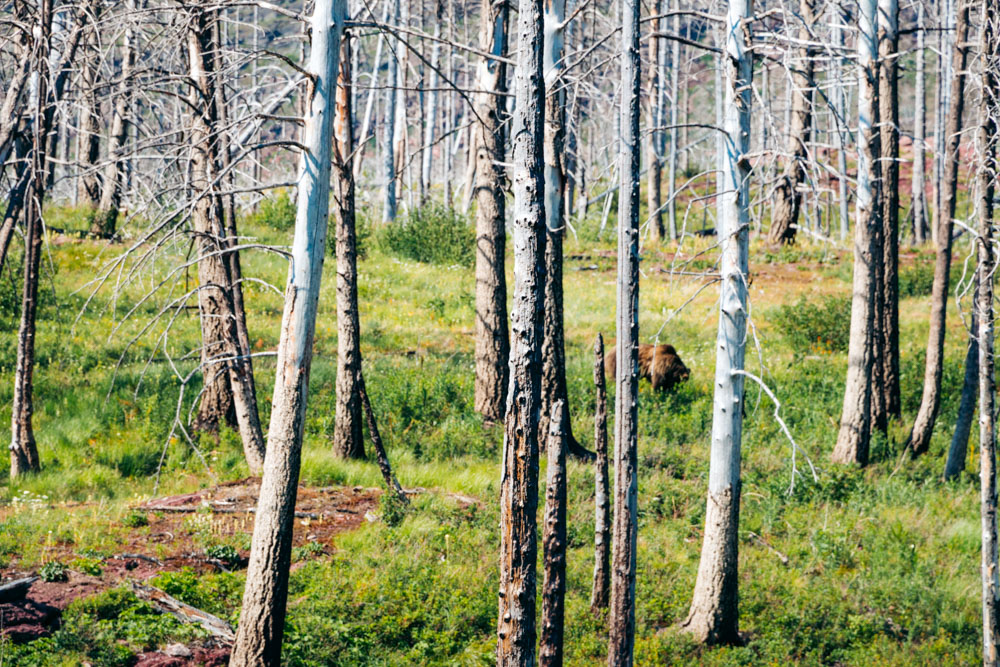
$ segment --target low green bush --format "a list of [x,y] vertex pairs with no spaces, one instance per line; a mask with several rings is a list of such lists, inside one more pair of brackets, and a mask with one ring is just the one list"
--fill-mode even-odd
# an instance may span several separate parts
[[388,252],[399,257],[429,264],[473,266],[475,254],[475,231],[465,217],[451,208],[438,204],[430,204],[413,210],[401,220],[383,227],[378,232],[378,244]]
[[265,197],[259,204],[256,211],[250,214],[247,219],[252,225],[260,226],[282,231],[292,229],[295,223],[296,209],[295,202],[287,191],[280,191],[276,197],[272,198]]
[[849,297],[825,296],[814,300],[801,298],[794,304],[782,306],[771,312],[770,319],[783,337],[800,353],[845,352],[848,348],[851,311],[851,303]]
[[934,266],[932,262],[919,262],[906,266],[900,266],[898,274],[899,294],[900,298],[925,296],[931,294],[934,274]]

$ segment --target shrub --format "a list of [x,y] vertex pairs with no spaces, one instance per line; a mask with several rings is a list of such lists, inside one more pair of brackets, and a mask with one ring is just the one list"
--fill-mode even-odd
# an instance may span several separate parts
[[844,352],[848,349],[851,308],[850,298],[845,297],[826,296],[817,301],[810,301],[803,297],[795,304],[782,306],[773,312],[770,319],[790,344],[799,352]]
[[58,561],[49,561],[42,566],[39,571],[39,575],[42,580],[49,583],[66,581],[68,579],[66,566]]
[[474,261],[475,232],[464,216],[452,209],[439,204],[431,204],[412,211],[402,220],[384,227],[378,233],[378,244],[393,255],[421,262],[442,265],[456,264],[471,267]]
[[103,563],[100,559],[87,557],[81,557],[74,560],[71,564],[73,568],[81,572],[92,576],[99,577],[103,575]]
[[406,515],[408,507],[399,497],[395,492],[387,490],[380,495],[379,503],[382,519],[389,527],[395,527],[401,524]]
[[291,198],[288,191],[282,191],[274,198],[264,198],[258,206],[257,211],[248,216],[248,221],[252,224],[281,231],[289,230],[294,226],[296,211],[295,203]]
[[929,262],[918,262],[908,266],[900,266],[898,276],[899,294],[900,298],[925,296],[931,294],[934,274],[934,264]]
[[205,552],[208,557],[222,562],[230,566],[233,566],[239,563],[240,559],[238,552],[232,545],[214,545],[206,548]]
[[133,510],[122,519],[123,525],[133,528],[137,528],[147,526],[149,522],[147,514],[137,510]]
[[[367,211],[362,209],[356,209],[355,216],[355,225],[356,247],[357,258],[361,260],[366,258],[371,245],[371,238],[374,232],[371,218]],[[335,222],[331,219],[327,237],[327,250],[331,256],[336,256],[336,235]]]

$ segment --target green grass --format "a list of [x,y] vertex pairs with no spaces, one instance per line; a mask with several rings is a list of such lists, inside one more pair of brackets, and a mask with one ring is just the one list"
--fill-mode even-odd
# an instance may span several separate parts
[[[877,442],[867,471],[842,470],[829,464],[843,397],[846,354],[841,348],[812,350],[788,330],[781,306],[845,298],[850,292],[850,256],[803,240],[799,248],[773,254],[755,245],[751,253],[753,322],[762,348],[748,351],[748,368],[773,387],[795,439],[816,465],[819,481],[814,483],[800,454],[792,493],[791,447],[773,419],[771,402],[754,385],[748,387],[740,535],[741,628],[749,634],[748,646],[705,650],[675,629],[687,612],[698,564],[705,509],[717,304],[714,288],[705,289],[679,315],[673,312],[703,285],[702,280],[647,270],[641,286],[640,321],[644,340],[665,324],[659,340],[676,345],[693,378],[671,395],[653,395],[647,382],[640,387],[638,604],[636,662],[641,665],[956,665],[976,663],[979,649],[978,482],[974,470],[950,485],[939,481],[958,399],[965,350],[961,322],[951,306],[941,414],[929,454],[896,470],[899,442]],[[285,653],[288,665],[493,664],[495,633],[501,428],[483,429],[473,410],[473,273],[460,262],[442,265],[401,258],[378,242],[359,266],[363,355],[367,385],[390,457],[403,485],[430,488],[394,524],[368,523],[313,552],[299,551],[290,587]],[[53,545],[69,545],[82,559],[118,552],[129,533],[147,530],[128,507],[151,494],[160,457],[165,459],[157,493],[180,493],[247,475],[237,435],[195,438],[208,469],[182,437],[167,440],[181,385],[163,355],[160,325],[126,346],[167,300],[166,293],[145,304],[112,336],[112,328],[140,298],[152,278],[128,288],[115,303],[103,291],[76,322],[88,292],[76,292],[117,247],[73,240],[50,247],[56,273],[43,284],[37,347],[35,427],[44,471],[9,483],[5,459],[0,465],[0,565],[36,568],[49,561]],[[613,237],[597,235],[601,207],[596,205],[565,253],[585,256],[566,265],[567,372],[573,430],[585,445],[592,436],[592,342],[598,332],[614,338]],[[158,645],[182,632],[127,600],[79,603],[54,637],[26,646],[0,645],[2,664],[122,664],[143,646]],[[374,461],[340,461],[330,451],[336,365],[335,279],[329,263],[321,296],[302,471],[306,484],[380,486]],[[605,660],[607,619],[591,617],[588,607],[593,541],[592,469],[570,462],[566,664],[593,665]],[[906,297],[901,304],[904,423],[913,418],[921,389],[928,306],[924,265],[906,274]],[[242,574],[162,574],[156,585],[225,618],[237,621]],[[247,284],[251,339],[257,351],[275,349],[282,298],[257,284]],[[9,437],[14,338],[0,336],[0,439]],[[242,257],[246,274],[281,285],[287,268],[277,256],[249,252]],[[195,313],[182,313],[167,342],[177,359],[199,344]],[[16,280],[6,272],[0,278],[0,329],[12,331],[17,322]],[[262,419],[269,416],[275,361],[267,356],[255,361]],[[288,244],[290,234],[252,221],[241,231],[264,242]],[[797,319],[806,341],[816,328],[837,328],[837,318],[824,311]],[[643,250],[643,268],[670,267],[673,255],[651,246]],[[155,268],[161,278],[187,250],[179,246]],[[476,496],[481,504],[463,510],[447,492]],[[197,375],[185,395],[184,416],[201,384]],[[708,248],[714,239],[685,242],[688,254]],[[203,539],[201,549],[241,545]],[[751,532],[788,557],[787,566]]]

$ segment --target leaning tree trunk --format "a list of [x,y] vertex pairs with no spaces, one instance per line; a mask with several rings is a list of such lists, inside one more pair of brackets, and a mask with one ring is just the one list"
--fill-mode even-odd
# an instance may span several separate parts
[[[504,160],[504,145],[501,128],[506,88],[506,65],[500,60],[484,59],[478,66],[475,100],[476,171],[475,196],[477,201],[476,232],[475,409],[488,422],[498,422],[503,418],[508,376],[509,341],[507,323],[505,260],[505,197],[501,164]],[[509,5],[506,1],[483,0],[481,9],[480,46],[494,56],[506,54]]]
[[792,93],[791,121],[786,152],[782,159],[782,172],[774,191],[774,208],[768,238],[769,244],[794,243],[802,204],[802,188],[807,178],[808,143],[810,139],[812,120],[812,98],[815,52],[807,46],[812,39],[812,31],[815,21],[814,0],[800,0],[797,21],[801,21],[798,32],[798,40],[803,45],[798,52],[798,61],[790,76],[793,88]]
[[641,73],[639,56],[640,4],[637,0],[621,0],[622,27],[621,76],[622,93],[619,123],[619,201],[618,222],[616,327],[615,468],[615,485],[608,663],[611,667],[631,665],[634,651],[636,554],[638,523],[637,509],[638,371],[639,327],[639,182],[640,152],[639,115]]
[[365,454],[362,430],[362,406],[359,384],[362,375],[358,295],[357,252],[355,206],[355,186],[351,161],[353,146],[353,118],[351,106],[351,39],[345,34],[341,45],[340,72],[336,95],[334,166],[335,229],[337,281],[338,360],[336,383],[336,407],[333,443],[335,454],[345,458],[363,458]]
[[30,178],[24,210],[25,238],[24,281],[14,382],[10,452],[11,456],[10,477],[15,478],[26,473],[40,470],[40,463],[32,425],[33,411],[33,373],[34,369],[37,302],[41,263],[42,229],[42,203],[44,195],[47,135],[51,128],[51,116],[45,112],[49,102],[48,75],[45,66],[49,61],[52,17],[52,0],[41,0],[37,9],[37,23],[33,36],[31,60],[38,75],[34,101],[29,170]]
[[548,462],[543,534],[544,573],[542,622],[539,650],[539,667],[562,667],[565,604],[567,529],[566,520],[567,487],[566,456],[566,440],[568,417],[564,402],[560,400],[553,404],[549,422],[549,429],[546,449]]
[[544,88],[541,53],[543,25],[541,0],[519,0],[517,65],[514,80],[515,108],[512,127],[514,213],[512,225],[515,281],[511,319],[512,346],[500,494],[500,573],[497,658],[498,667],[533,665],[535,660],[536,558],[536,517],[538,486],[538,424],[541,401],[541,350],[543,337],[545,217],[543,195],[543,160]]
[[727,145],[725,164],[719,166],[725,176],[719,234],[721,246],[720,316],[716,347],[716,365],[708,496],[704,537],[699,569],[690,612],[683,625],[698,641],[711,644],[739,644],[738,623],[738,533],[741,483],[740,473],[744,386],[743,374],[747,325],[747,287],[749,231],[749,186],[750,164],[746,156],[750,146],[750,117],[752,74],[752,57],[749,51],[749,22],[752,12],[752,0],[729,0],[725,48],[725,129]]
[[[964,368],[964,376],[961,397],[956,422],[947,456],[944,474],[944,480],[954,479],[965,469],[969,438],[977,400],[979,363],[978,322],[978,304],[974,303]],[[974,288],[974,295],[978,293],[978,282]]]
[[871,430],[871,386],[874,375],[876,307],[875,302],[878,265],[882,258],[878,232],[881,196],[878,160],[880,153],[880,137],[878,127],[877,48],[877,0],[863,0],[859,11],[858,68],[859,91],[858,98],[859,122],[858,136],[859,156],[854,256],[854,274],[847,376],[841,423],[833,458],[834,462],[867,465]]
[[885,417],[899,419],[901,415],[899,342],[899,297],[898,274],[899,232],[899,155],[898,50],[898,0],[879,0],[878,36],[879,40],[879,87],[882,196],[882,300],[880,306],[882,312],[883,336],[882,375],[873,382],[873,389],[883,395],[879,405],[884,407]]
[[595,614],[608,606],[610,590],[610,567],[611,521],[607,450],[607,409],[604,362],[604,344],[602,335],[598,334],[595,344],[594,380],[596,392],[595,429],[595,561],[590,608]]
[[333,138],[332,127],[335,87],[339,64],[339,46],[346,10],[344,0],[316,0],[311,25],[311,50],[307,68],[312,78],[307,95],[309,105],[305,118],[302,159],[299,172],[296,222],[278,353],[274,396],[263,478],[261,484],[241,614],[230,664],[237,667],[280,664],[294,517],[316,317],[326,243]]
[[979,359],[981,515],[982,546],[981,553],[981,569],[983,608],[983,664],[991,667],[996,667],[1000,661],[1000,560],[998,551],[996,464],[996,393],[994,359],[994,303],[993,282],[996,266],[993,227],[993,207],[998,173],[996,156],[1000,118],[1000,94],[998,76],[1000,68],[1000,12],[995,3],[983,3],[981,38],[982,72],[982,95],[977,142],[981,153],[981,161],[976,178],[977,184],[976,212],[978,220],[978,273]]
[[932,287],[930,322],[922,396],[920,406],[907,444],[914,457],[928,450],[940,404],[948,291],[952,249],[952,232],[956,203],[960,144],[969,48],[968,44],[970,0],[956,0],[959,2],[953,55],[953,78],[945,134],[944,165],[940,187],[940,204],[937,217],[938,234],[934,277]]

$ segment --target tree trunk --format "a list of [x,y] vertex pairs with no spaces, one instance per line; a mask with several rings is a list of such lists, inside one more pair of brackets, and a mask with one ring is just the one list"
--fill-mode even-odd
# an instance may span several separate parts
[[873,381],[873,389],[884,394],[879,404],[884,406],[886,417],[899,419],[901,415],[899,342],[899,297],[898,274],[899,232],[899,156],[898,49],[898,0],[879,0],[879,116],[881,123],[882,229],[883,258],[882,265],[882,311],[884,352],[881,378]]
[[930,323],[921,403],[907,445],[914,457],[928,451],[939,407],[946,327],[947,302],[951,260],[953,219],[955,215],[960,143],[969,47],[968,43],[970,0],[959,0],[953,55],[953,74],[950,97],[951,105],[948,112],[945,134],[946,147],[943,157],[943,169],[940,191],[940,205],[937,217],[938,235],[934,276],[932,287]]
[[332,129],[335,83],[339,68],[339,46],[346,10],[344,0],[316,0],[311,25],[311,48],[308,69],[313,78],[308,90],[308,107],[304,126],[302,159],[299,173],[296,223],[277,361],[277,372],[264,472],[260,491],[239,627],[230,662],[233,667],[280,664],[293,526],[317,307],[325,253],[333,140]]
[[388,492],[394,494],[403,505],[409,505],[409,500],[392,471],[377,425],[366,388],[363,373],[359,370],[357,378],[358,390],[375,452],[377,462]]
[[639,178],[640,156],[639,113],[641,72],[639,58],[640,4],[635,0],[621,0],[622,27],[621,76],[622,93],[619,126],[619,194],[617,267],[616,332],[615,463],[615,488],[608,663],[611,667],[631,665],[634,651],[636,552],[638,523],[637,510],[637,421],[639,326]]
[[[815,55],[811,48],[804,46],[798,50],[798,62],[790,74],[793,89],[791,93],[792,101],[788,142],[785,155],[781,158],[782,172],[774,191],[774,208],[768,236],[768,243],[794,243],[802,205],[802,193],[800,189],[805,183],[807,175],[808,146],[812,128],[812,93]],[[812,39],[812,27],[815,22],[814,0],[800,0],[797,21],[801,21],[798,32],[798,41],[807,45]]]
[[78,135],[77,159],[80,175],[78,179],[78,203],[95,209],[99,205],[101,190],[98,168],[100,153],[100,109],[97,97],[97,85],[99,77],[100,53],[98,52],[97,25],[101,12],[101,3],[96,3],[93,8],[94,12],[86,36],[82,38],[84,42],[84,51],[80,77],[80,117]]
[[536,514],[538,498],[538,424],[541,401],[541,350],[543,337],[545,224],[543,170],[544,85],[542,67],[542,35],[544,27],[541,0],[519,0],[517,65],[514,78],[515,108],[513,118],[513,164],[512,168],[514,199],[513,239],[515,284],[511,322],[512,344],[500,497],[500,576],[497,659],[498,667],[533,665],[535,660],[536,553]]
[[353,117],[351,105],[351,45],[349,35],[342,38],[339,79],[336,94],[336,113],[334,123],[335,144],[334,149],[334,199],[337,293],[338,359],[336,383],[336,409],[333,442],[334,452],[342,458],[364,458],[365,452],[362,430],[362,405],[359,384],[362,378],[358,294],[357,253],[355,206],[355,186],[350,158],[353,150]]
[[[433,155],[436,133],[440,81],[438,72],[441,46],[440,42],[435,41],[432,46],[429,71],[429,90],[427,94],[427,102],[423,154],[422,152],[421,191],[426,195],[432,184]],[[443,0],[435,0],[433,35],[439,39],[443,20]]]
[[712,644],[736,644],[740,642],[738,631],[738,534],[741,484],[740,472],[744,387],[743,373],[746,341],[749,226],[749,173],[750,123],[752,72],[752,57],[748,51],[750,35],[749,20],[752,15],[752,2],[748,0],[729,0],[725,48],[725,129],[727,137],[726,162],[721,166],[725,178],[719,234],[721,253],[720,319],[716,347],[716,363],[708,495],[704,538],[699,569],[690,612],[682,626],[700,642]]
[[978,269],[979,361],[981,515],[982,546],[981,553],[981,570],[983,605],[983,664],[994,667],[1000,662],[1000,563],[998,546],[996,467],[996,393],[994,359],[994,297],[993,282],[996,266],[993,244],[993,206],[998,173],[996,156],[1000,115],[1000,100],[998,96],[998,71],[1000,67],[1000,14],[995,3],[983,3],[981,38],[982,72],[982,95],[977,143],[980,150],[981,162],[977,171],[976,216],[978,220]]
[[659,57],[660,51],[664,49],[661,38],[655,35],[661,31],[661,20],[659,15],[663,13],[664,4],[663,0],[657,0],[651,8],[650,35],[648,42],[648,60],[650,64],[648,78],[649,100],[649,136],[650,146],[647,176],[647,205],[651,237],[656,240],[664,239],[665,233],[662,207],[662,170],[664,158],[661,152],[660,136],[663,132],[664,114],[662,107],[663,97],[661,87],[666,84],[660,80]]
[[[477,200],[476,235],[475,409],[487,422],[498,422],[503,418],[506,388],[509,380],[508,363],[510,347],[507,324],[507,294],[505,270],[505,248],[506,244],[504,179],[500,164],[504,161],[504,147],[500,128],[506,89],[506,66],[502,61],[484,59],[478,66],[475,100],[476,119],[475,128],[477,161],[475,195]],[[480,47],[492,54],[499,56],[506,54],[509,5],[506,1],[483,0],[481,11]]]
[[594,380],[596,392],[595,429],[595,563],[591,599],[590,604],[592,612],[596,614],[608,607],[610,588],[610,566],[611,522],[607,451],[607,414],[604,361],[604,344],[602,335],[599,333],[595,342]]
[[[945,467],[944,480],[954,479],[965,469],[969,438],[977,400],[979,363],[978,344],[978,320],[977,313],[978,305],[974,303],[964,370],[963,385],[958,413]],[[978,294],[978,284],[973,291]]]
[[926,94],[925,89],[925,50],[924,7],[921,1],[917,6],[916,50],[915,55],[915,92],[913,151],[913,164],[911,188],[912,196],[912,212],[914,239],[917,244],[923,244],[927,237],[927,209],[925,175]]
[[[388,56],[387,99],[384,123],[384,171],[385,185],[383,203],[383,222],[394,222],[397,214],[397,187],[396,162],[394,149],[396,144],[396,124],[398,96],[399,68],[400,49],[405,48],[397,41],[395,50],[391,49]],[[402,0],[391,0],[393,9],[392,20],[392,25],[400,25],[400,4]]]
[[566,442],[568,415],[563,400],[553,403],[550,419],[547,446],[547,477],[543,543],[544,559],[544,571],[542,625],[539,652],[539,667],[560,667],[563,663],[563,647],[566,577],[566,554],[567,540],[566,505],[567,501]]
[[[679,126],[681,44],[678,40],[673,40],[671,44],[670,67],[670,145],[667,166],[668,175],[667,192],[668,201],[667,205],[668,227],[671,240],[676,241],[678,237],[678,229],[676,217],[676,177],[678,157],[678,145],[681,132]],[[680,35],[680,23],[679,0],[673,0],[671,6],[675,13],[672,22],[674,35]],[[661,143],[660,148],[661,156],[664,148],[665,135],[661,133]],[[660,57],[665,63],[665,53]],[[660,85],[665,86],[667,82],[663,81]]]
[[50,99],[47,85],[49,78],[46,66],[51,46],[52,0],[40,0],[37,10],[32,59],[34,71],[38,73],[34,102],[31,141],[28,191],[24,206],[25,238],[24,281],[14,382],[10,452],[11,456],[10,477],[14,478],[40,470],[40,462],[32,426],[33,412],[33,373],[34,369],[37,302],[41,263],[42,229],[42,205],[45,195],[45,151],[52,116],[46,112]]
[[[834,62],[834,80],[833,101],[836,118],[837,130],[835,135],[838,157],[838,198],[840,229],[840,241],[846,241],[849,233],[849,214],[847,165],[845,140],[846,112],[845,93],[843,83],[843,70],[842,59],[838,58]],[[834,34],[832,40],[835,46],[844,47],[843,20],[839,6],[835,4],[830,4]]]

